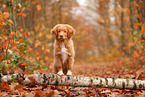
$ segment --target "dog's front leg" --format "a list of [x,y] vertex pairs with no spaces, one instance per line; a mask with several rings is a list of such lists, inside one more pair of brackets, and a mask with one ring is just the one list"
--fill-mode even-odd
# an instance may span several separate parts
[[74,57],[73,56],[69,56],[68,67],[66,76],[67,75],[72,75],[72,71],[74,62]]
[[55,74],[64,75],[62,70],[62,66],[61,59],[60,55],[56,55],[54,59],[54,70]]

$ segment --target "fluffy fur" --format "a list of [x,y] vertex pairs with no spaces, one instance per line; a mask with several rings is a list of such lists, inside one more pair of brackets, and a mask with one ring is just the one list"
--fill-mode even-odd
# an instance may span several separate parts
[[51,31],[52,35],[55,37],[54,48],[54,69],[55,73],[59,74],[60,75],[72,75],[72,69],[74,62],[75,51],[74,50],[74,45],[72,39],[71,39],[72,37],[75,33],[75,31],[72,26],[71,26],[67,24],[57,24]]

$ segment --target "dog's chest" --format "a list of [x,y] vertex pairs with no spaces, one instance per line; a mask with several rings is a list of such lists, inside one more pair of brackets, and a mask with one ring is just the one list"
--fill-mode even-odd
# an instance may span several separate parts
[[63,65],[66,60],[68,56],[68,53],[66,48],[63,42],[61,45],[61,51],[62,63],[63,63]]

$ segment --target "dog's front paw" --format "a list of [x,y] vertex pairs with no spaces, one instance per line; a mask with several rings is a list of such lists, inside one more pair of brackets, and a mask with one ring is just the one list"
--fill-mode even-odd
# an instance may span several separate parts
[[63,71],[62,70],[57,73],[59,75],[64,75]]
[[72,75],[72,72],[69,70],[68,70],[66,75]]

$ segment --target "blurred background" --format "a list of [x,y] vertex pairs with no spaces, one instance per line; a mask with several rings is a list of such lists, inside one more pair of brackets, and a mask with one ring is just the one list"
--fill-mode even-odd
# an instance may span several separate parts
[[40,68],[45,68],[46,64],[48,68],[51,68],[53,60],[53,49],[54,37],[50,34],[50,30],[57,24],[65,23],[73,26],[76,30],[76,34],[73,38],[75,46],[76,55],[75,62],[114,62],[118,64],[136,65],[136,66],[145,64],[145,4],[145,0],[0,0],[0,65],[9,64],[9,66],[13,66],[15,64],[21,64],[19,63],[28,64],[28,69],[33,69],[32,66],[35,66],[35,69]]

